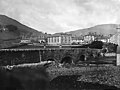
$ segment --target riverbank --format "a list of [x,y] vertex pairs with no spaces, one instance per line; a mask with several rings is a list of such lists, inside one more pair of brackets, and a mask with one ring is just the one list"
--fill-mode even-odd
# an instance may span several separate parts
[[[18,65],[7,67],[2,67],[1,70],[1,75],[0,80],[2,80],[4,81],[3,85],[9,85],[4,87],[8,87],[15,86],[13,87],[18,89],[23,88],[30,88],[27,90],[38,90],[34,88],[43,88],[43,86],[47,88],[48,86],[48,90],[111,90],[120,90],[120,66],[84,66],[78,67],[74,66],[60,67],[62,68],[55,66],[57,65],[52,65],[45,67],[44,65],[38,64],[32,64],[28,65],[24,64],[22,65]],[[47,90],[45,89],[39,89],[42,90]],[[18,85],[20,87],[15,87]],[[0,89],[3,90],[5,89]],[[23,90],[25,89],[20,89]],[[28,82],[29,81],[31,82]],[[48,84],[50,85],[47,85]],[[30,86],[31,85],[33,86]]]
[[116,67],[117,66],[101,66],[95,67],[97,66],[93,66],[89,67],[91,66],[85,66],[87,67],[82,67],[66,68],[56,68],[54,67],[53,69],[49,68],[47,70],[48,74],[49,72],[50,81],[54,80],[56,77],[70,75],[68,76],[75,75],[80,75],[79,79],[78,77],[77,80],[77,81],[81,82],[92,83],[96,83],[109,86],[115,86],[116,88],[120,88],[120,66]]
[[77,79],[81,77],[81,75],[69,75],[71,76],[66,75],[64,76],[59,76],[51,81],[50,84],[49,90],[118,90],[120,89],[114,86],[111,86],[103,84],[88,82],[78,81]]

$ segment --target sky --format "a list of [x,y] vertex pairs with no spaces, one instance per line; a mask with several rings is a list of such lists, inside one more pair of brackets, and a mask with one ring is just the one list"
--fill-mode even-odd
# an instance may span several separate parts
[[0,0],[0,14],[6,15],[14,19],[15,19],[23,24],[24,24],[39,31],[50,33],[64,32],[73,31],[79,29],[80,29],[91,27],[100,24],[119,24],[120,22],[120,0]]

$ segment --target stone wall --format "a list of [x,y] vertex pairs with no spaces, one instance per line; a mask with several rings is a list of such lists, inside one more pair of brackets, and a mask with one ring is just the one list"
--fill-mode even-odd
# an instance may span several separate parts
[[39,55],[38,51],[0,51],[0,65],[12,65],[17,64],[28,63],[39,62]]

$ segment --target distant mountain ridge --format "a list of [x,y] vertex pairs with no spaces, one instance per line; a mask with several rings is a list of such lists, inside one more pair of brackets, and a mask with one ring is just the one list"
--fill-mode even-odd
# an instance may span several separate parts
[[[38,31],[22,24],[16,20],[13,19],[9,17],[4,15],[0,15],[0,29],[2,28],[3,30],[1,30],[0,31],[0,48],[6,48],[12,46],[13,46],[14,41],[15,42],[18,42],[19,41],[21,36],[23,35],[27,35],[29,37],[31,36],[36,37],[42,35],[44,35],[44,33]],[[14,30],[11,29],[11,30],[4,30],[5,28],[9,29],[7,28],[9,27],[10,28],[14,28]]]
[[104,24],[100,25],[97,25],[93,27],[82,29],[77,30],[68,32],[65,32],[71,34],[74,36],[86,35],[87,34],[90,32],[96,32],[98,34],[108,35],[111,34],[116,34],[117,33],[117,29],[116,29],[118,25],[116,24]]

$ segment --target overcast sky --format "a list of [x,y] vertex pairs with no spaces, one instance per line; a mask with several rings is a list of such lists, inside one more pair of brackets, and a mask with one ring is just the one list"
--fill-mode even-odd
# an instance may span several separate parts
[[120,0],[0,0],[0,13],[3,14],[4,14],[17,20],[24,24],[29,26],[37,30],[44,32],[52,33],[59,32],[64,32],[79,29],[85,28],[100,24],[119,23],[120,23]]

